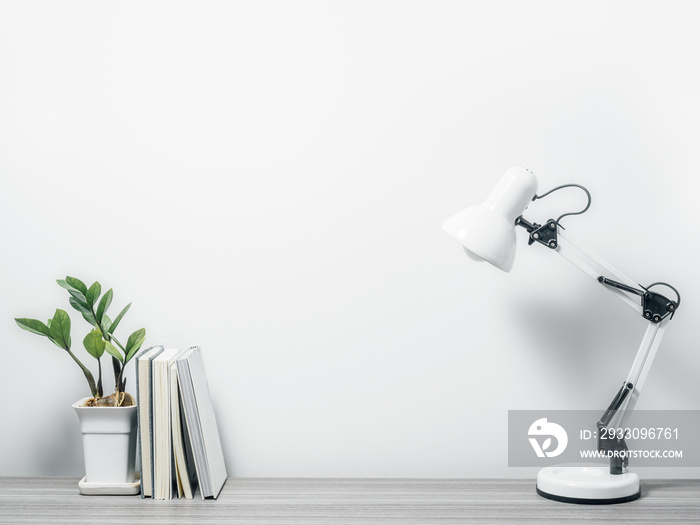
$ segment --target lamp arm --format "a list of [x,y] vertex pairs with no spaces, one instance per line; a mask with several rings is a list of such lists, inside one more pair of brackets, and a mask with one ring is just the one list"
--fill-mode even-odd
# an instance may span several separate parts
[[[644,300],[645,294],[649,293],[647,289],[640,290],[641,286],[590,249],[581,244],[577,245],[559,233],[557,252],[591,277],[608,286],[604,287],[645,317],[649,323],[628,375],[620,389],[597,424],[598,436],[598,450],[612,454],[610,458],[610,474],[615,475],[624,474],[628,465],[627,447],[623,436],[618,437],[607,430],[624,428],[623,423],[629,413],[634,409],[660,344],[667,325],[672,316],[677,304],[664,298],[664,303],[671,306],[668,316],[662,317],[650,314]],[[636,300],[628,294],[642,297],[642,301]],[[616,281],[602,275],[605,274],[612,275]]]
[[[599,283],[606,284],[605,288],[646,318],[649,323],[629,373],[622,386],[598,422],[598,445],[600,451],[619,451],[611,457],[610,474],[623,474],[628,463],[628,456],[618,453],[628,451],[624,439],[611,438],[609,433],[603,430],[610,428],[621,428],[627,413],[633,410],[655,357],[667,325],[680,303],[680,295],[672,286],[678,297],[677,303],[657,294],[653,294],[630,278],[621,271],[587,247],[579,243],[575,244],[560,232],[558,222],[551,220],[542,226],[519,217],[516,221],[516,225],[523,226],[530,234],[530,244],[538,242],[552,249]],[[648,295],[653,295],[652,299],[660,298],[666,311],[660,315],[650,314],[645,299]],[[641,301],[633,299],[629,294],[643,297]],[[615,280],[603,276],[612,275]]]
[[[631,288],[639,286],[634,281],[590,249],[581,244],[576,245],[559,232],[560,226],[555,220],[551,219],[544,225],[529,222],[522,215],[515,220],[515,225],[525,228],[529,234],[529,245],[537,242],[555,251],[592,278],[598,281],[600,276],[606,274],[611,275],[623,284]],[[638,312],[642,313],[641,305],[631,298],[619,288],[609,287],[610,291]]]
[[[559,231],[562,226],[554,219],[549,220],[543,225],[528,222],[524,217],[520,216],[515,221],[515,225],[525,228],[529,234],[529,244],[539,243],[555,251],[592,278],[605,285],[608,290],[648,320],[658,323],[667,316],[673,317],[676,310],[680,305],[680,293],[668,283],[656,282],[644,288],[589,248],[580,243],[576,244],[571,241]],[[677,300],[671,300],[660,294],[651,291],[652,286],[663,285],[674,291],[677,296]],[[627,294],[637,295],[642,298],[640,303]],[[614,279],[605,276],[612,275]]]
[[[643,296],[645,292],[633,280],[588,248],[580,244],[576,245],[560,233],[558,245],[555,251],[600,283],[608,285],[605,288],[622,300],[636,311],[643,314],[645,309],[640,302],[629,295]],[[620,412],[624,417],[624,410],[631,410],[636,403],[662,338],[671,315],[654,322],[647,316],[649,323],[629,373],[620,390],[607,409],[600,422],[607,426],[615,419],[615,413]],[[605,272],[621,282],[616,282],[601,276]],[[619,427],[622,418],[618,418],[616,423]],[[670,301],[671,306],[676,304]]]
[[[555,250],[559,254],[592,278],[601,283],[600,277],[607,274],[611,276],[627,288],[637,290],[640,286],[632,279],[590,249],[579,242],[575,244],[560,232],[558,234],[558,244]],[[629,296],[626,290],[622,287],[606,286],[606,289],[612,293],[640,314],[643,310],[640,302]]]
[[[670,317],[666,317],[659,323],[649,323],[647,329],[629,373],[622,386],[613,400],[597,423],[598,435],[598,448],[602,451],[626,451],[627,447],[623,437],[616,438],[614,431],[608,431],[608,429],[623,429],[623,423],[629,413],[634,409],[658,349]],[[611,474],[622,474],[628,463],[628,458],[618,453],[617,457],[611,457]]]

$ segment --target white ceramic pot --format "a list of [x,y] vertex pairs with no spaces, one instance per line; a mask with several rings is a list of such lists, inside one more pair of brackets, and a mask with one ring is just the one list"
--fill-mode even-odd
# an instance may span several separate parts
[[93,484],[133,484],[135,480],[135,465],[137,426],[137,406],[121,407],[85,407],[81,406],[89,398],[85,398],[72,405],[78,416],[82,433],[86,476],[84,481]]

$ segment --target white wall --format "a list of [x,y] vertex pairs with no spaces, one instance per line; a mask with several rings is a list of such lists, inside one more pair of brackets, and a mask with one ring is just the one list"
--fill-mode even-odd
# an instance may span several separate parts
[[[590,212],[564,221],[570,232],[642,283],[667,279],[683,293],[683,306],[670,326],[637,408],[700,409],[699,389],[697,243],[700,212],[696,156],[700,137],[699,4],[692,2],[123,2],[13,2],[0,3],[0,247],[2,378],[0,385],[0,475],[81,475],[81,443],[70,403],[87,393],[80,371],[60,349],[17,328],[12,317],[46,317],[69,304],[54,280],[71,274],[115,289],[115,308],[134,301],[122,333],[146,326],[149,344],[203,345],[230,474],[240,476],[525,477],[535,470],[507,468],[506,427],[508,409],[595,409],[606,406],[627,372],[644,330],[644,321],[563,260],[522,241],[512,274],[470,261],[439,227],[453,212],[483,199],[506,168],[524,164],[538,175],[542,191],[565,182],[584,183],[594,195]],[[530,206],[531,218],[541,221],[581,204],[580,196],[564,196]],[[648,469],[647,476],[698,477],[699,469]],[[87,327],[76,313],[73,339],[79,344]],[[536,328],[544,318],[553,324],[547,332]]]

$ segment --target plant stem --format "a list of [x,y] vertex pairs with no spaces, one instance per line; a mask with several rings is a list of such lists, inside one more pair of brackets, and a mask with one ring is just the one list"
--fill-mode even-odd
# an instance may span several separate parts
[[64,348],[82,370],[88,382],[93,397],[96,397],[98,394],[94,378],[92,374],[83,364],[71,351],[69,348]]
[[103,397],[102,375],[101,361],[98,357],[97,362],[98,360],[98,375],[97,388],[97,392],[99,397]]
[[[120,392],[124,391],[124,384],[123,377],[125,366],[121,365],[118,377],[116,381],[118,386],[116,390]],[[110,335],[112,341],[121,349],[124,354],[124,357],[126,361],[127,352],[124,346],[112,335]]]
[[[115,381],[115,392],[118,393],[122,391],[122,381],[123,367],[118,358],[112,357],[112,363]],[[126,351],[116,338],[106,330],[103,327],[101,322],[97,320],[97,316],[93,307],[91,307],[91,311],[104,340],[108,342],[114,341],[124,354],[125,359],[126,357]]]
[[117,358],[112,357],[112,362],[114,375],[115,385],[115,392],[120,392],[120,377],[122,368],[121,364]]

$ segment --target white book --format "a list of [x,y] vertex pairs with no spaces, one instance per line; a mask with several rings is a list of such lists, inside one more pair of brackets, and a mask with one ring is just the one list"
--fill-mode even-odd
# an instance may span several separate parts
[[153,499],[172,499],[173,491],[173,470],[172,466],[173,460],[171,434],[171,406],[170,383],[170,366],[180,352],[180,349],[167,348],[152,360],[153,410],[154,448],[154,486]]
[[192,499],[197,486],[196,469],[192,452],[190,439],[185,420],[184,410],[181,401],[177,363],[173,362],[170,369],[171,419],[171,426],[174,462],[174,475],[176,482],[178,498]]
[[153,496],[153,438],[152,417],[153,395],[151,377],[152,359],[164,350],[162,346],[155,346],[144,350],[136,356],[137,369],[136,376],[138,423],[138,439],[141,492],[141,498]]
[[217,497],[227,478],[227,473],[216,419],[206,376],[202,354],[199,346],[188,348],[177,360],[178,376],[182,402],[184,409],[187,428],[191,440],[192,448],[202,500],[207,497]]

